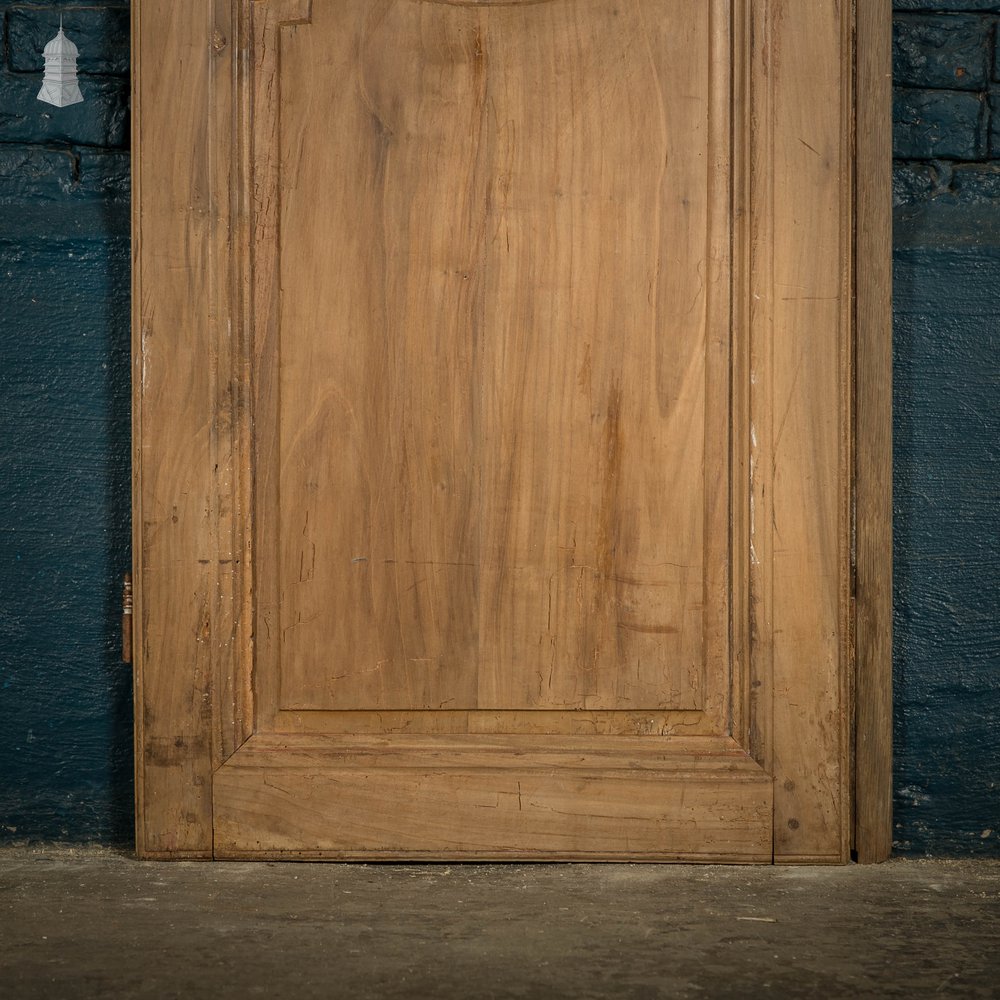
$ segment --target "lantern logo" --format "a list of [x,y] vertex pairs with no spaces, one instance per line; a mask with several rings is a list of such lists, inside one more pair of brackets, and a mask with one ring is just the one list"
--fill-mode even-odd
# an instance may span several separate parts
[[78,84],[77,73],[77,64],[78,50],[76,45],[64,35],[61,18],[58,34],[46,44],[44,49],[45,67],[43,83],[37,99],[60,108],[79,103],[84,100]]

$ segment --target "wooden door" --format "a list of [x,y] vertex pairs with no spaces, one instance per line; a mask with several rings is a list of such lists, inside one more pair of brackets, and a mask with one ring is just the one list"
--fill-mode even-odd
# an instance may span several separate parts
[[852,839],[852,492],[855,488],[855,16],[850,5],[824,0],[138,0],[136,9],[135,365],[138,844],[145,857],[247,857],[845,861]]

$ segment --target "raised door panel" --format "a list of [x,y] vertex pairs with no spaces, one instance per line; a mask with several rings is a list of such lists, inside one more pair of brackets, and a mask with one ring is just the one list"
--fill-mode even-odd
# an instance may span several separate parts
[[313,5],[307,21],[289,23],[280,5],[254,14],[277,58],[257,62],[255,148],[257,216],[273,211],[276,224],[256,227],[257,248],[275,256],[273,328],[256,327],[264,393],[257,415],[260,543],[257,665],[280,709],[294,711],[701,711],[708,700],[720,724],[728,670],[729,293],[712,296],[709,283],[729,273],[729,104],[712,107],[712,92],[728,89],[730,26],[723,6],[659,0],[633,6],[586,0],[498,5],[347,1]]

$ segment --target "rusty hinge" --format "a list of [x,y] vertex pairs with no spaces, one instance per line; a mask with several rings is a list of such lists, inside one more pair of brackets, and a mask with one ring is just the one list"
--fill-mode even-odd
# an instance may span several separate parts
[[131,573],[126,573],[123,580],[122,597],[122,660],[126,663],[132,663],[133,641],[133,586]]

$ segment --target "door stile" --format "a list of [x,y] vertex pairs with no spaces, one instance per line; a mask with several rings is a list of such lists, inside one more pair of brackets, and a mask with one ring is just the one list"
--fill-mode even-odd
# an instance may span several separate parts
[[849,668],[850,430],[852,255],[853,9],[830,0],[805,6],[790,0],[761,0],[752,4],[753,70],[751,80],[751,117],[754,122],[750,211],[752,234],[750,354],[751,466],[751,639],[754,684],[759,683],[755,722],[764,739],[756,746],[774,779],[776,862],[843,863],[849,856],[849,691],[844,678]]
[[746,172],[743,191],[745,296],[736,300],[744,310],[746,336],[741,343],[746,366],[737,382],[743,397],[745,421],[742,434],[733,431],[748,494],[740,527],[745,534],[746,567],[747,651],[749,682],[747,720],[750,755],[769,773],[773,767],[773,648],[771,632],[773,618],[772,525],[766,513],[770,490],[764,445],[772,439],[773,389],[772,385],[774,310],[774,216],[775,186],[770,167],[774,154],[773,78],[765,72],[773,40],[770,4],[744,0],[739,7],[747,25],[750,53],[744,79],[746,100],[745,151]]
[[209,323],[208,259],[213,230],[207,122],[212,8],[154,0],[140,0],[132,6],[133,61],[133,540],[135,619],[134,677],[137,853],[144,858],[208,858],[212,856],[213,615],[219,579],[212,456],[213,396],[209,366],[215,348]]

